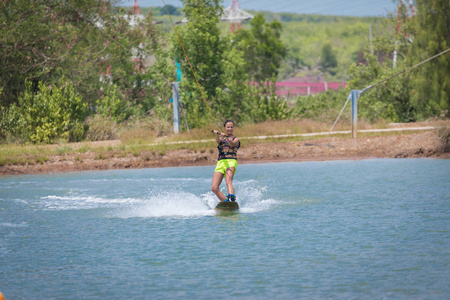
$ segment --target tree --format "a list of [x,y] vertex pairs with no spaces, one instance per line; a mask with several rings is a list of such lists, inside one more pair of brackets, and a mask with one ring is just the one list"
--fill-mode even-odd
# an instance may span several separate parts
[[[24,89],[26,80],[31,81],[36,90],[39,82],[49,85],[55,83],[64,76],[73,83],[75,91],[82,96],[83,100],[92,105],[99,96],[101,83],[98,77],[109,68],[114,82],[122,91],[128,91],[136,85],[134,57],[150,56],[155,50],[155,44],[159,43],[159,34],[152,21],[152,16],[148,15],[145,21],[131,27],[126,19],[118,16],[124,13],[123,9],[113,6],[114,1],[104,0],[78,0],[74,1],[64,0],[18,0],[14,1],[3,1],[0,8],[0,60],[0,88],[4,88],[0,100],[2,105],[7,106],[18,101],[18,96]],[[131,92],[127,96],[132,97],[136,95]]]
[[[160,15],[167,15],[167,11],[169,11],[169,14],[172,15],[180,15],[180,13],[175,6],[169,4],[164,7],[161,7],[160,11]],[[167,10],[166,8],[167,6]]]
[[[216,88],[222,86],[223,65],[221,64],[225,46],[224,41],[220,36],[220,30],[217,25],[219,21],[218,17],[222,9],[219,0],[206,0],[202,1],[192,0],[184,0],[184,11],[189,22],[183,27],[177,28],[178,33],[185,50],[197,78],[195,78],[184,52],[177,35],[174,34],[172,40],[174,46],[173,51],[173,58],[178,60],[183,74],[183,79],[180,90],[185,91],[181,95],[181,100],[188,113],[187,118],[190,126],[197,127],[209,124],[211,119],[208,108],[203,100],[206,100],[215,112],[219,111],[216,104]],[[197,86],[197,79],[201,89]],[[202,99],[204,94],[206,99]]]
[[116,85],[124,93],[125,101],[129,102],[135,108],[134,115],[141,115],[152,109],[157,103],[161,97],[166,97],[167,79],[173,77],[173,68],[170,67],[160,29],[153,23],[153,15],[150,11],[145,17],[132,27],[126,21],[118,33],[116,28],[107,28],[113,31],[109,35],[116,38],[110,42],[110,48],[111,54],[104,58],[102,62],[104,66],[110,66],[111,78],[112,83]]
[[186,111],[189,127],[199,127],[211,124],[211,116],[199,88],[201,88],[211,109],[212,117],[216,119],[221,118],[232,118],[238,121],[249,122],[271,119],[275,120],[288,117],[289,113],[285,101],[277,97],[273,87],[260,86],[249,86],[249,75],[246,69],[245,51],[238,47],[233,47],[234,35],[221,36],[217,26],[221,9],[218,0],[201,1],[193,0],[184,0],[185,6],[184,10],[189,23],[183,28],[178,28],[178,33],[197,77],[200,87],[198,87],[196,80],[191,70],[177,36],[175,33],[172,40],[174,45],[173,56],[179,62],[183,72],[183,78],[180,89],[181,100]]
[[223,54],[221,63],[223,67],[223,71],[221,81],[223,82],[222,86],[216,87],[216,96],[215,107],[217,110],[219,116],[223,119],[232,119],[238,122],[244,121],[248,115],[245,105],[248,101],[249,88],[248,83],[249,76],[245,71],[245,63],[242,51],[231,47],[231,40],[228,40]]
[[[124,17],[125,10],[114,6],[115,1],[103,0],[16,0],[14,1],[2,1],[0,5],[0,84],[0,139],[15,140],[30,140],[36,142],[50,142],[57,138],[66,138],[71,141],[79,140],[84,134],[83,119],[87,114],[79,114],[74,120],[65,118],[61,121],[60,116],[73,116],[72,107],[63,104],[78,101],[92,113],[97,109],[102,115],[112,114],[111,105],[118,120],[122,121],[132,115],[137,116],[142,115],[162,102],[160,98],[167,95],[167,80],[173,71],[167,60],[160,33],[153,21],[153,16],[150,12],[144,19],[135,19],[134,25],[129,22],[130,18]],[[70,93],[51,86],[62,86],[73,89]],[[48,120],[34,111],[49,115]],[[125,107],[126,111],[118,111]]]
[[[421,66],[414,71],[412,79],[411,103],[414,108],[419,119],[430,118],[428,117],[443,115],[450,118],[450,53],[447,53],[442,56],[431,61]],[[414,38],[409,54],[411,65],[426,59],[443,51],[450,48],[450,2],[447,0],[436,0],[432,1],[418,0],[417,5],[416,25],[417,33]]]
[[[361,63],[350,67],[347,72],[349,76],[348,88],[353,89],[361,89],[377,83],[407,68],[407,54],[411,45],[410,41],[406,36],[414,36],[414,29],[409,22],[403,22],[400,28],[401,34],[397,34],[395,18],[387,18],[384,22],[384,29],[381,35],[375,37],[371,45],[367,45],[363,52],[364,58]],[[413,108],[411,107],[409,94],[412,88],[410,79],[411,73],[407,72],[399,76],[395,77],[374,88],[367,91],[358,99],[358,113],[361,118],[370,121],[375,121],[378,119],[383,119],[394,122],[410,122],[415,120]],[[394,49],[397,51],[397,63],[395,69],[392,62]],[[400,11],[402,19],[406,20],[406,16],[403,11]]]
[[83,138],[85,131],[83,121],[87,113],[87,104],[82,102],[81,97],[75,93],[73,85],[62,77],[58,84],[50,87],[40,82],[38,83],[37,92],[35,93],[31,83],[27,81],[25,85],[25,91],[19,96],[19,107],[12,105],[10,110],[15,110],[14,114],[17,119],[15,123],[21,126],[21,132],[26,140],[35,143],[39,143],[43,142],[48,143],[52,142],[55,138],[63,138],[72,141],[79,141]]
[[324,70],[329,71],[333,76],[334,74],[333,68],[337,67],[337,61],[335,52],[332,49],[331,44],[327,43],[325,44],[324,44],[321,51],[321,55],[320,64]]
[[[2,104],[7,105],[18,101],[18,96],[24,88],[25,80],[31,80],[36,88],[38,80],[50,84],[55,82],[64,75],[80,85],[81,81],[86,85],[89,83],[98,82],[98,65],[94,62],[99,61],[100,55],[93,57],[93,53],[104,51],[104,39],[93,24],[93,18],[99,10],[99,6],[106,7],[106,2],[101,0],[87,1],[56,1],[19,0],[3,2],[0,12],[0,29],[2,33],[0,37],[0,67],[2,71],[0,75],[0,81],[4,89]],[[97,81],[92,78],[86,78],[95,74]],[[95,66],[97,71],[91,72]],[[86,87],[87,92],[91,87]]]
[[280,38],[281,36],[282,27],[281,23],[275,20],[270,23],[265,23],[265,18],[263,14],[258,14],[250,21],[251,29],[249,30],[242,29],[236,32],[235,37],[235,42],[236,46],[243,51],[246,62],[246,69],[249,75],[257,81],[267,80],[273,76],[278,74],[278,69],[282,60],[286,55],[287,51]]

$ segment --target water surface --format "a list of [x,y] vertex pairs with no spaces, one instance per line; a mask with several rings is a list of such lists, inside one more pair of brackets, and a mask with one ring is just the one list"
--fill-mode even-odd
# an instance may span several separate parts
[[213,209],[217,201],[210,190],[213,166],[85,172],[50,175],[0,177],[0,289],[8,299],[104,299],[231,298],[242,299],[345,298],[448,299],[450,295],[448,280],[450,276],[450,219],[450,161],[422,159],[375,159],[373,160],[257,164],[239,165],[235,180],[235,189],[241,209],[239,213],[225,216],[217,215]]

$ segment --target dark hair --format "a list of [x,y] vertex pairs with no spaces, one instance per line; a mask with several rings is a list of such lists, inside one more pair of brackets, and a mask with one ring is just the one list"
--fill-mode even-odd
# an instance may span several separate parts
[[225,121],[223,125],[225,127],[228,122],[234,123],[232,124],[235,125],[235,122],[233,120],[229,119]]

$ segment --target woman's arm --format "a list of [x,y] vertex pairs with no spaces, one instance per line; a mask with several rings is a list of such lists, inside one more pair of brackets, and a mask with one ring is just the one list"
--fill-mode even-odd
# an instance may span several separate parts
[[229,146],[236,147],[240,144],[240,143],[238,138],[236,136],[233,140],[229,139],[231,140],[228,140],[228,143],[231,145]]
[[215,135],[216,142],[219,144],[220,142],[220,138],[223,134],[224,136],[224,134],[216,130],[212,130],[212,131]]

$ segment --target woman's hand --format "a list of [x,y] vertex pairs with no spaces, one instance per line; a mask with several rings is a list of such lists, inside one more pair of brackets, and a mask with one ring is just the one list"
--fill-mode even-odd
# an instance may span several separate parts
[[210,131],[218,135],[222,135],[220,136],[224,135],[224,134],[216,130],[212,130]]

